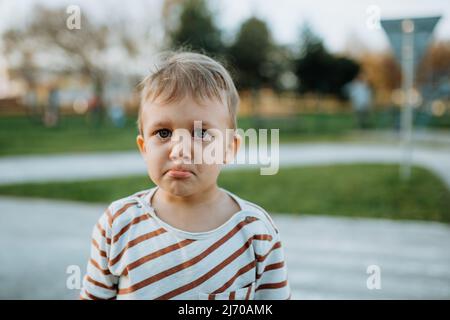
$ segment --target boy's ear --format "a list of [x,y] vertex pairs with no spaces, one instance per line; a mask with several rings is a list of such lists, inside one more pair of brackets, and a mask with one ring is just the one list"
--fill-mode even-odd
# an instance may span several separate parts
[[233,143],[234,141],[233,145],[234,149],[233,150],[234,156],[236,156],[240,148],[242,140],[242,138],[239,134],[235,133],[233,139],[234,137]]
[[136,138],[136,142],[139,150],[142,155],[144,155],[146,152],[145,142],[143,136],[140,134],[138,134]]
[[241,145],[242,138],[239,134],[235,133],[233,135],[232,141],[228,147],[226,151],[225,163],[228,163],[233,161],[237,154]]

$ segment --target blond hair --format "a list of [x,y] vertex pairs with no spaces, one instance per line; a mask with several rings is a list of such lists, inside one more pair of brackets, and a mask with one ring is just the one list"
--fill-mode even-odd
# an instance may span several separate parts
[[239,102],[239,96],[230,74],[221,63],[203,54],[186,51],[167,51],[156,56],[153,70],[144,79],[140,84],[141,90],[141,98],[138,119],[138,128],[141,135],[143,134],[141,115],[144,103],[149,101],[154,102],[157,98],[160,103],[168,103],[180,101],[186,96],[192,98],[198,102],[207,98],[212,99],[217,99],[226,103],[231,117],[231,124],[236,130],[236,115]]

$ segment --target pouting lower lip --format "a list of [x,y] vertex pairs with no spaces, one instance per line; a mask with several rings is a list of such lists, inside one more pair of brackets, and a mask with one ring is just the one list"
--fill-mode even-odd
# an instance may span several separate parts
[[167,172],[167,174],[170,176],[176,178],[186,178],[190,177],[193,173],[189,171],[184,170],[180,170],[172,169]]

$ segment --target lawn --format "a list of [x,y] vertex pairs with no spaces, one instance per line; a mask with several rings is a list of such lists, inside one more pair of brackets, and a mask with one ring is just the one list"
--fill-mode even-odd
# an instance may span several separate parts
[[[44,154],[78,152],[91,152],[132,150],[136,149],[135,141],[137,132],[135,117],[129,117],[123,127],[119,128],[106,121],[99,127],[92,126],[85,118],[78,116],[64,117],[58,126],[53,128],[46,128],[38,122],[25,117],[6,117],[0,118],[0,156],[24,154]],[[280,128],[280,141],[330,141],[342,139],[346,130],[352,127],[352,119],[347,117],[341,118],[333,118],[329,116],[325,118],[310,118],[306,116],[303,120],[293,119],[287,121],[283,119],[261,120],[255,121],[249,118],[239,118],[239,127],[245,130],[252,127],[261,128]],[[321,128],[320,132],[314,128],[319,121]]]
[[[79,116],[65,116],[56,128],[46,128],[39,122],[26,117],[10,117],[0,117],[0,156],[27,154],[50,154],[55,153],[132,150],[136,149],[135,139],[137,132],[135,122],[137,118],[130,116],[123,127],[117,128],[107,121],[100,127],[96,127],[89,123],[86,118]],[[280,129],[280,142],[343,141],[354,141],[360,138],[360,134],[355,134],[351,132],[356,128],[354,118],[351,113],[339,113],[337,114],[307,114],[281,118],[272,118],[268,119],[243,117],[238,119],[238,127],[245,130],[249,128],[264,129],[276,128]],[[394,116],[388,112],[378,112],[372,116],[373,127],[380,129],[393,127],[395,122]],[[441,119],[439,125],[446,125],[445,119]]]
[[23,117],[8,117],[0,118],[0,156],[22,154],[43,154],[73,152],[114,151],[135,149],[135,139],[137,130],[135,124],[135,119],[128,119],[124,127],[119,128],[107,123],[98,128],[91,125],[87,122],[85,118],[77,116],[63,117],[59,125],[53,128],[46,128],[40,123],[29,118]]
[[[258,170],[238,171],[223,171],[218,184],[243,198],[256,203],[272,212],[311,214],[320,214],[342,216],[424,220],[450,223],[450,193],[441,180],[424,168],[413,167],[411,182],[405,183],[398,180],[398,167],[394,165],[363,164],[361,165],[341,165],[281,168],[278,174],[273,176],[260,176]],[[135,192],[152,186],[147,177],[139,176],[82,182],[65,182],[33,183],[5,186],[0,186],[0,194],[20,196],[65,199],[90,202],[107,203]]]

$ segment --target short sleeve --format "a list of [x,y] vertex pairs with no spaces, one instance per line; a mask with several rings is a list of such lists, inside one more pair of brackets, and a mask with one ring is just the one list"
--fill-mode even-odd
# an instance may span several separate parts
[[279,231],[275,228],[271,228],[271,237],[270,241],[262,241],[256,257],[257,261],[257,275],[254,300],[285,300],[291,298],[291,292],[288,280],[288,276],[287,267],[285,261],[284,249],[281,240]]
[[80,299],[87,300],[112,299],[116,298],[119,277],[112,274],[109,268],[109,255],[111,243],[111,216],[109,208],[99,219],[93,229],[92,234],[89,260],[87,264],[87,272],[83,279],[83,283],[80,294]]

